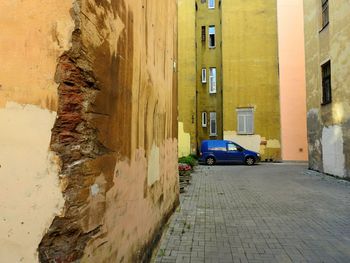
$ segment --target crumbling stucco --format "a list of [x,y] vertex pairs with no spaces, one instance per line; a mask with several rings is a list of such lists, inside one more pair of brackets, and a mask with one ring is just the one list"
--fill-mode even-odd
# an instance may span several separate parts
[[[160,236],[162,227],[178,203],[177,148],[177,85],[175,68],[177,53],[177,38],[176,1],[134,0],[95,1],[91,0],[33,1],[6,1],[0,3],[0,25],[4,30],[0,37],[0,53],[2,61],[0,73],[0,124],[3,128],[0,138],[0,164],[1,180],[5,180],[0,187],[11,201],[1,203],[1,233],[8,233],[9,237],[1,238],[0,258],[10,262],[34,262],[38,260],[42,262],[142,262],[148,259],[152,250]],[[16,198],[15,183],[29,181],[20,185],[24,195]],[[31,206],[15,212],[9,208],[11,202],[17,200],[17,207]],[[37,212],[40,220],[29,219],[29,210]],[[19,217],[10,224],[2,219]]]
[[78,260],[85,262],[140,262],[146,260],[160,233],[161,228],[178,203],[176,105],[176,74],[173,67],[176,57],[176,2],[168,0],[160,3],[155,1],[145,0],[141,2],[135,0],[95,2],[91,0],[75,1],[73,17],[76,25],[72,35],[72,47],[60,57],[55,80],[59,83],[58,116],[53,129],[51,147],[62,160],[61,181],[64,186],[65,209],[63,215],[55,218],[39,245],[39,255],[42,262],[53,260],[60,262],[70,262]]
[[[350,17],[347,15],[350,11],[350,5],[349,1],[343,0],[329,2],[329,24],[322,28],[321,19],[322,15],[319,1],[313,0],[308,1],[304,1],[304,16],[306,68],[307,103],[308,113],[307,117],[308,129],[309,157],[309,168],[333,175],[343,177],[350,177],[350,124],[350,101],[349,103],[350,91],[349,87],[350,79],[350,62],[348,58],[350,55],[350,49],[349,45],[350,37]],[[328,61],[331,63],[331,85],[332,99],[330,103],[322,103],[322,81],[321,66]]]

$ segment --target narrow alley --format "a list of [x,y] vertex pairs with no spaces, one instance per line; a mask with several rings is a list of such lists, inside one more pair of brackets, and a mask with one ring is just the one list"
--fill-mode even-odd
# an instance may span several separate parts
[[239,166],[200,166],[192,176],[192,183],[181,197],[181,205],[174,215],[169,226],[163,237],[155,262],[350,262],[350,211],[349,207],[350,199],[350,183],[307,170],[306,166],[299,164],[261,164],[253,167]]

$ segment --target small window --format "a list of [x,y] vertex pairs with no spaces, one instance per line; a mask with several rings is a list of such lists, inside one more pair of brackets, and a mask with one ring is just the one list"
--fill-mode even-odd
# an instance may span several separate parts
[[202,77],[202,83],[206,83],[207,81],[207,79],[206,68],[202,68],[202,74],[201,79]]
[[210,112],[210,136],[216,136],[217,134],[217,127],[216,112]]
[[322,70],[322,104],[328,104],[332,102],[331,82],[331,64],[329,60],[328,62],[327,62],[321,66]]
[[206,112],[202,112],[202,127],[207,127],[207,113]]
[[209,93],[212,94],[216,93],[216,68],[210,68],[209,71],[210,75],[209,76]]
[[254,134],[254,119],[253,108],[245,108],[243,109],[237,109],[237,118],[238,134]]
[[228,151],[238,151],[238,149],[236,145],[232,143],[228,143],[227,146]]
[[202,26],[201,29],[201,36],[202,42],[205,42],[206,40],[206,26]]
[[215,35],[215,26],[209,26],[209,48],[215,48],[216,44]]
[[322,27],[324,27],[328,25],[329,23],[329,1],[327,0],[321,0],[322,6]]
[[215,0],[208,0],[208,8],[210,9],[214,9],[215,7]]

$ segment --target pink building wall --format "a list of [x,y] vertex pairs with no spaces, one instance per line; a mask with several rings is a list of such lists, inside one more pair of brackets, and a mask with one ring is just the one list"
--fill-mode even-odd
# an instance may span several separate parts
[[281,118],[282,134],[282,159],[286,161],[307,161],[308,157],[307,132],[306,121],[306,96],[304,48],[303,7],[303,0],[278,0],[278,23],[279,45],[280,87]]

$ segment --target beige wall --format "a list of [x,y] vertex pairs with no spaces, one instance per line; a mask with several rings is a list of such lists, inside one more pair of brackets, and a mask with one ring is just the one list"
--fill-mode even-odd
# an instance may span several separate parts
[[55,215],[61,214],[64,202],[59,183],[59,160],[50,149],[51,130],[55,121],[57,108],[57,85],[53,79],[57,62],[57,58],[62,52],[70,47],[70,37],[73,27],[73,22],[69,13],[71,6],[71,1],[0,1],[0,27],[2,31],[0,38],[0,58],[2,62],[0,68],[0,201],[0,261],[7,262],[37,262],[37,249],[43,234],[50,225]]
[[1,213],[1,238],[0,256],[13,263],[22,259],[26,262],[37,262],[37,248],[41,261],[54,260],[69,262],[81,259],[83,263],[101,261],[108,262],[129,262],[142,261],[148,257],[164,223],[178,203],[176,91],[176,73],[174,69],[177,55],[177,38],[176,1],[170,0],[160,2],[155,0],[95,1],[90,0],[53,2],[55,1],[37,1],[0,3],[0,26],[6,30],[0,36],[2,67],[0,71],[0,146],[1,200],[7,200],[0,205]]
[[282,159],[292,161],[306,161],[308,157],[307,135],[306,128],[306,97],[305,74],[305,64],[303,16],[303,0],[278,0],[278,25],[279,47],[279,61],[281,120]]
[[[350,127],[350,91],[349,87],[350,83],[350,50],[350,15],[350,2],[346,0],[329,1],[329,23],[326,27],[322,28],[321,19],[321,6],[320,1],[314,0],[304,1],[306,70],[307,104],[308,137],[309,147],[309,165],[311,169],[342,177],[350,177],[350,135],[349,131]],[[321,65],[328,61],[329,59],[331,63],[332,102],[322,106],[322,82]]]

